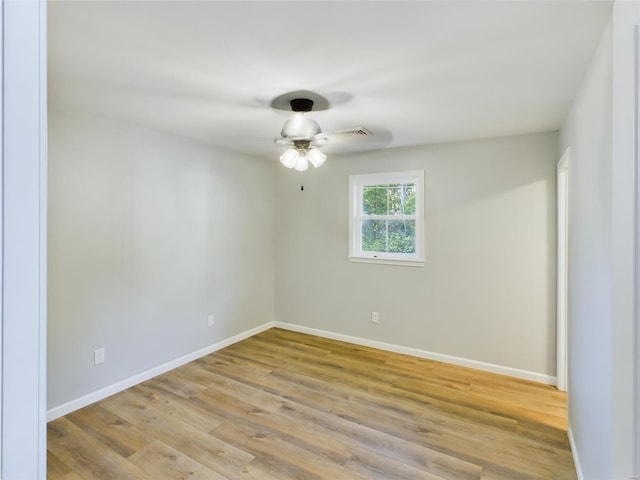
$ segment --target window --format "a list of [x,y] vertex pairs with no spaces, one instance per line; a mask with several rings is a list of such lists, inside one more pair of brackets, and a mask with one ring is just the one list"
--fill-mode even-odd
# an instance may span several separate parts
[[424,171],[419,171],[361,175],[353,175],[349,177],[350,193],[350,248],[349,257],[350,261],[420,266],[424,266]]

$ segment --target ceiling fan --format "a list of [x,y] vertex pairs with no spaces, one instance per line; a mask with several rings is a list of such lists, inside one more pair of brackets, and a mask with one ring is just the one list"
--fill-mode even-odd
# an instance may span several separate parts
[[325,110],[329,108],[329,102],[322,96],[306,91],[297,91],[288,93],[275,98],[270,105],[274,108],[293,111],[293,116],[286,121],[282,128],[280,137],[274,140],[277,144],[288,147],[279,159],[283,166],[303,172],[307,170],[310,164],[317,169],[326,161],[326,154],[318,149],[323,146],[348,143],[354,139],[373,136],[371,131],[363,127],[355,128],[329,134],[323,133],[318,123],[305,114],[314,111]]

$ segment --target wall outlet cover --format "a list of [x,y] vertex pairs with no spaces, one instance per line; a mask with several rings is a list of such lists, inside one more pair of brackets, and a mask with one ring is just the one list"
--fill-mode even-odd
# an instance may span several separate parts
[[103,348],[99,348],[101,349],[96,349],[94,352],[94,365],[98,365],[104,363],[105,361],[105,349]]

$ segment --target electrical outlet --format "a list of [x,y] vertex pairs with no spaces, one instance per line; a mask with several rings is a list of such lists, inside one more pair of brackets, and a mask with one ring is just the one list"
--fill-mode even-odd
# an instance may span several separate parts
[[372,312],[371,315],[371,322],[374,323],[379,323],[379,313],[377,312]]
[[94,365],[98,365],[104,363],[105,361],[105,349],[103,348],[99,348],[101,349],[96,349],[94,352]]
[[212,314],[208,315],[208,324],[209,326],[213,326],[215,322],[214,316],[215,315]]

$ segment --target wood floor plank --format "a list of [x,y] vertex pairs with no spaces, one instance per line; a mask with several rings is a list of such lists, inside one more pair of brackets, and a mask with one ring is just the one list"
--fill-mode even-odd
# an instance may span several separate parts
[[[253,404],[265,410],[274,411],[280,408],[286,400],[280,396],[260,388],[255,388],[254,385],[244,382],[242,377],[236,377],[221,375],[214,373],[208,372],[212,382],[207,385],[206,391],[216,390],[223,391],[228,395],[239,400]],[[245,377],[250,375],[248,372]]]
[[152,478],[189,478],[245,480],[358,480],[424,479],[429,480],[576,480],[576,476],[566,431],[566,395],[549,386],[452,365],[274,328],[263,332],[50,423],[49,440],[48,478],[54,480]]
[[131,456],[130,461],[146,471],[157,480],[182,480],[189,479],[230,480],[208,468],[177,450],[159,441],[155,441]]
[[[422,469],[419,469],[387,457],[373,454],[367,451],[355,453],[346,465],[350,469],[361,474],[370,480],[402,480],[406,479],[427,480],[444,480],[446,477],[439,476]],[[468,478],[478,479],[478,476]]]
[[321,430],[334,435],[340,440],[353,445],[355,451],[371,451],[378,455],[396,460],[410,466],[433,473],[431,467],[441,465],[455,465],[455,473],[448,477],[452,480],[466,477],[469,473],[477,470],[479,466],[462,459],[458,459],[428,447],[385,434],[368,426],[353,422],[332,414],[301,405],[292,403],[284,406],[281,410],[282,414],[290,416],[302,423],[311,423]]
[[228,422],[233,423],[240,422],[252,427],[268,430],[269,434],[291,444],[299,446],[321,457],[326,457],[337,463],[343,464],[348,460],[351,454],[350,446],[342,442],[333,435],[324,432],[309,425],[299,423],[285,416],[269,411],[227,395],[222,392],[209,390],[200,394],[199,398],[205,399],[211,405],[212,409],[218,409],[229,414]]
[[[216,437],[203,432],[198,424],[185,423],[185,418],[191,419],[196,417],[184,417],[180,419],[157,408],[147,399],[133,392],[124,392],[110,399],[106,408],[129,422],[138,424],[148,438],[161,441],[165,445],[185,455],[218,474],[230,478],[239,478],[238,472],[242,471],[253,458],[251,454]],[[218,426],[220,422],[216,421],[214,425]]]
[[286,478],[296,478],[312,480],[351,478],[355,480],[366,480],[366,478],[355,472],[351,472],[339,463],[330,461],[325,457],[317,455],[295,444],[286,441],[275,435],[269,429],[261,428],[256,428],[256,424],[250,424],[246,422],[227,422],[215,430],[215,434],[229,442],[239,445],[264,461],[272,465]]
[[66,417],[74,424],[110,449],[114,451],[125,458],[143,448],[152,441],[152,440],[137,428],[137,427],[106,410],[98,403],[70,414]]
[[183,422],[206,433],[213,429],[222,423],[223,419],[214,415],[205,405],[198,406],[191,401],[164,389],[161,384],[155,383],[155,379],[133,387],[128,392],[138,395],[142,398],[150,405],[154,407],[164,414]]
[[49,450],[47,457],[47,475],[49,479],[56,480],[65,480],[80,479],[81,477],[55,455]]
[[151,480],[151,477],[87,433],[67,419],[61,418],[48,426],[48,451],[67,465],[81,478],[87,479],[110,480],[116,478],[126,480]]

